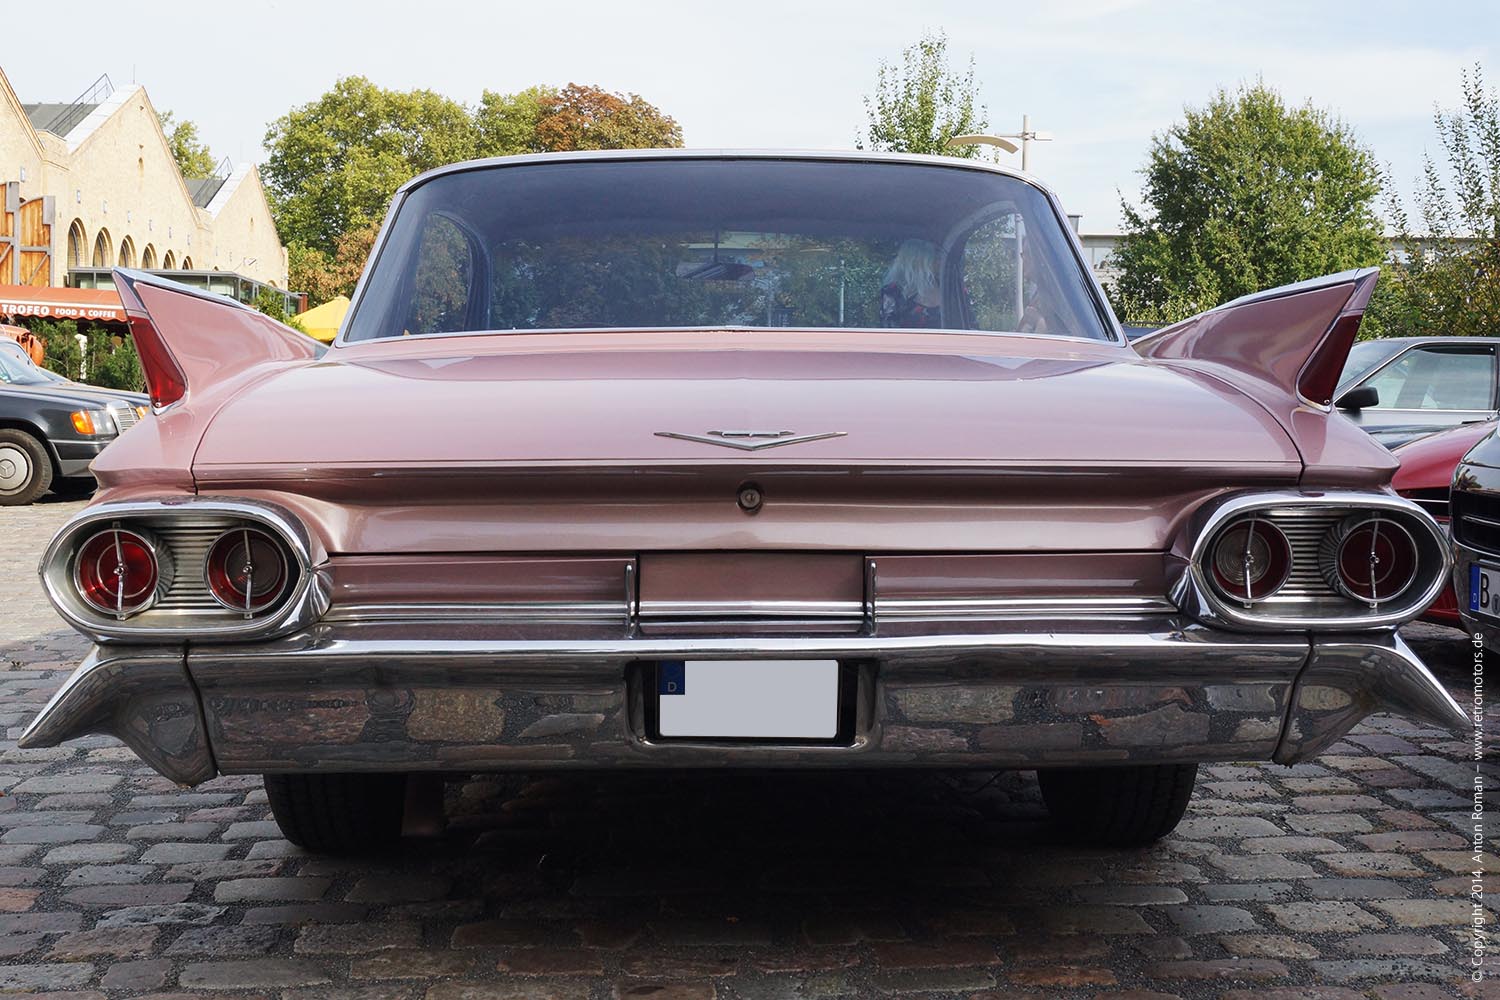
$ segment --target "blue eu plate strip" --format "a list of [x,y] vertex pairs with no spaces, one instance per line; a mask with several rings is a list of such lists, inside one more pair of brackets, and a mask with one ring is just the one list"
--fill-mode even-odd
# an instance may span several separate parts
[[664,696],[685,694],[685,662],[680,660],[659,660],[657,671],[658,681],[658,694]]
[[1480,567],[1476,564],[1471,565],[1469,606],[1471,611],[1476,611],[1480,609],[1480,580],[1481,572]]

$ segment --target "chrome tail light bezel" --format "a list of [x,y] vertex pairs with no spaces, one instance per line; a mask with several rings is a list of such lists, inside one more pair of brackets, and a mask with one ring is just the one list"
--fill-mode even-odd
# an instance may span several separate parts
[[[269,613],[289,595],[296,582],[285,545],[277,536],[266,529],[250,525],[239,525],[225,529],[210,546],[205,558],[204,583],[211,596],[226,609],[244,615],[248,620],[258,614]],[[240,536],[248,551],[251,535],[266,539],[274,550],[279,564],[276,591],[260,604],[254,603],[253,582],[246,592],[244,604],[231,602],[217,588],[214,581],[215,557],[221,546],[234,544],[236,536]]]
[[[1179,609],[1207,625],[1246,631],[1284,631],[1289,630],[1358,631],[1393,627],[1417,618],[1446,587],[1451,570],[1451,555],[1444,529],[1420,506],[1393,493],[1340,490],[1316,492],[1287,490],[1246,492],[1225,495],[1203,505],[1188,518],[1168,556],[1169,597]],[[1329,582],[1330,595],[1320,598],[1272,597],[1247,603],[1224,593],[1214,580],[1207,562],[1212,544],[1236,522],[1249,518],[1269,520],[1279,524],[1301,517],[1329,517],[1345,514],[1339,524],[1376,517],[1399,527],[1412,538],[1417,558],[1412,580],[1389,599],[1371,602]],[[1322,561],[1313,566],[1297,565],[1306,572],[1327,576]]]
[[[163,549],[153,533],[142,527],[126,527],[117,521],[79,538],[72,561],[71,580],[78,599],[97,614],[122,620],[150,609],[173,580],[173,565],[170,552]],[[106,547],[112,546],[119,560],[124,561],[120,554],[126,535],[145,551],[152,563],[152,578],[150,586],[142,596],[126,606],[123,581],[114,608],[101,606],[90,599],[89,588],[84,579],[85,565],[83,555],[95,541],[103,541]]]
[[[57,533],[40,562],[39,573],[44,592],[58,613],[75,629],[97,642],[179,642],[190,639],[226,641],[267,639],[303,628],[320,618],[329,608],[330,592],[326,572],[318,568],[327,558],[299,518],[282,507],[259,500],[192,495],[102,503],[79,513]],[[113,526],[138,534],[169,533],[168,524],[205,528],[222,523],[225,531],[244,525],[271,536],[285,558],[290,583],[283,595],[269,606],[248,615],[237,609],[220,608],[218,613],[190,612],[158,607],[157,599],[123,616],[102,614],[82,598],[75,574],[76,556],[87,539]],[[192,569],[178,564],[176,574],[192,573]]]

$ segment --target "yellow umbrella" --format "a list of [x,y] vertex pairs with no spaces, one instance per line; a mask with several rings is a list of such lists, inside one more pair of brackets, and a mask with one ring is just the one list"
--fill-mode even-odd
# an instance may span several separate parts
[[351,302],[347,296],[340,295],[327,302],[297,315],[295,318],[300,326],[311,336],[320,341],[327,343],[334,339]]

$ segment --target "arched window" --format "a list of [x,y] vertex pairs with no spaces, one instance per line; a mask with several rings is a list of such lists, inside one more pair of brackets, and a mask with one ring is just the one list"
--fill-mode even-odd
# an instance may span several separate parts
[[193,263],[191,257],[184,257],[182,262],[181,269],[184,270],[193,270]]
[[153,270],[158,267],[158,263],[156,251],[153,245],[149,244],[142,252],[141,263],[141,267],[146,270]]
[[136,253],[134,244],[132,238],[127,235],[121,242],[120,247],[118,261],[118,266],[123,267],[135,267],[136,263]]
[[88,258],[86,255],[88,246],[84,227],[80,219],[76,219],[71,223],[68,233],[67,256],[67,264],[69,268],[86,266]]
[[96,237],[92,261],[92,266],[98,268],[107,268],[114,265],[114,253],[113,242],[107,229],[101,228]]
[[176,269],[176,259],[173,251],[168,250],[163,257],[162,265],[162,269],[169,270]]

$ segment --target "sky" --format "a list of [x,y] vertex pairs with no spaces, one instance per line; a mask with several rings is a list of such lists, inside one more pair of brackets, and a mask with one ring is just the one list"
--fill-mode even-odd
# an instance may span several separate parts
[[0,63],[22,101],[72,100],[99,74],[144,85],[156,107],[196,121],[215,154],[240,162],[262,160],[266,125],[293,107],[314,100],[341,76],[360,74],[390,89],[429,88],[471,104],[486,90],[510,92],[536,84],[588,83],[639,94],[678,120],[689,147],[850,149],[865,119],[862,98],[873,90],[877,67],[930,30],[946,31],[958,67],[972,57],[993,133],[1019,131],[1023,113],[1055,139],[1033,145],[1030,170],[1055,189],[1087,233],[1118,230],[1121,195],[1135,201],[1150,139],[1221,88],[1263,80],[1296,104],[1309,100],[1349,124],[1405,193],[1413,190],[1424,152],[1438,152],[1432,111],[1459,104],[1461,70],[1480,62],[1500,84],[1500,1],[1260,0],[1213,4],[1155,0],[986,0],[982,2],[846,0],[483,2],[455,0],[244,0],[225,7],[119,6],[116,0],[73,0],[66,7],[71,23],[90,26],[58,43],[8,46]]

